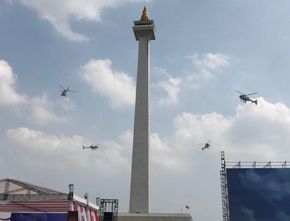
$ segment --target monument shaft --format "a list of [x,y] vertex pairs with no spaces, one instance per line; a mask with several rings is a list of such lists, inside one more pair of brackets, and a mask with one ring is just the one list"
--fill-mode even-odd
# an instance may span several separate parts
[[[148,19],[144,20],[136,21],[133,27],[136,39],[139,43],[137,77],[136,98],[135,110],[134,127],[133,145],[132,162],[131,179],[130,198],[129,213],[149,213],[149,157],[150,135],[149,110],[149,106],[150,68],[150,46],[149,41],[155,39],[154,30],[154,22]],[[142,17],[143,19],[144,10]]]

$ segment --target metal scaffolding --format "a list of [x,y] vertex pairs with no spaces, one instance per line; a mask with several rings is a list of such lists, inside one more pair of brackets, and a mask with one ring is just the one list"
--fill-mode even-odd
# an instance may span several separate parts
[[225,167],[228,168],[287,168],[290,162],[288,161],[242,161],[244,162],[238,161],[225,161]]
[[[100,213],[101,221],[117,221],[118,217],[118,199],[101,199],[100,202]],[[97,198],[97,202],[99,199],[100,198]]]
[[222,207],[223,221],[230,221],[229,203],[228,200],[228,193],[227,180],[226,167],[225,154],[223,150],[221,153],[221,172],[220,170],[221,185],[222,203]]

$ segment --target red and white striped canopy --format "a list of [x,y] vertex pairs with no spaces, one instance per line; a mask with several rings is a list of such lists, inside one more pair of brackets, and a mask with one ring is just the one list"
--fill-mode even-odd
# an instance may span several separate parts
[[33,201],[29,200],[31,201],[12,201],[8,202],[5,204],[0,204],[0,212],[67,212],[69,208],[69,201],[67,200],[37,200]]

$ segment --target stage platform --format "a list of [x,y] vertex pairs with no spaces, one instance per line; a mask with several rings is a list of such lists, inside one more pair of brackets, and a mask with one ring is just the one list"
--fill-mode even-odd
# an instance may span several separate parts
[[170,213],[150,213],[146,214],[140,213],[131,213],[133,214],[125,213],[119,213],[118,216],[118,221],[192,221],[192,218],[190,214],[182,213],[178,214]]

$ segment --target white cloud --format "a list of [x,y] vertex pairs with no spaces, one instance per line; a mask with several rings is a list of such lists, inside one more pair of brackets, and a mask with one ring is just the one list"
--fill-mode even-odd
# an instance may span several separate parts
[[108,59],[104,60],[91,60],[81,68],[81,73],[82,77],[85,81],[92,89],[94,91],[106,97],[108,97],[113,107],[119,107],[125,105],[134,105],[135,99],[135,84],[132,78],[126,73],[116,71],[112,70],[112,62]]
[[175,134],[174,138],[184,149],[197,142],[212,140],[212,150],[225,150],[234,157],[256,160],[260,159],[269,160],[273,159],[282,160],[285,156],[285,154],[290,154],[290,151],[288,147],[290,140],[288,135],[290,131],[290,109],[283,104],[279,103],[273,104],[266,101],[262,98],[258,98],[260,103],[257,105],[247,104],[239,105],[236,110],[236,114],[232,117],[228,117],[215,113],[200,115],[194,115],[190,113],[184,113],[176,117],[175,122]]
[[167,97],[165,98],[161,98],[159,101],[160,104],[165,105],[173,105],[178,103],[179,101],[178,96],[180,91],[180,87],[182,82],[181,79],[177,78],[170,78],[166,81],[161,81],[156,84],[156,86],[161,88],[167,93]]
[[186,89],[195,90],[199,89],[203,82],[215,79],[218,72],[219,71],[224,68],[230,66],[230,57],[224,54],[218,53],[207,53],[203,54],[194,54],[186,57],[190,59],[194,67],[194,71],[186,71],[183,76],[173,77],[168,74],[167,70],[163,68],[159,68],[155,67],[153,71],[154,71],[154,77],[160,78],[157,83],[152,84],[153,89],[161,89],[166,92],[166,97],[158,95],[156,96],[161,97],[158,102],[162,105],[173,105],[179,103],[179,97],[182,92],[182,89]]
[[66,118],[61,118],[54,112],[53,108],[53,104],[50,102],[48,100],[46,96],[42,96],[44,97],[37,97],[31,98],[29,108],[30,113],[32,114],[33,118],[34,121],[39,124],[43,124],[55,122],[61,122]]
[[200,69],[203,70],[213,71],[229,65],[229,57],[226,55],[218,53],[208,53],[200,55],[198,54],[194,54],[188,57],[192,62],[194,64]]
[[190,59],[196,70],[186,75],[185,78],[184,82],[188,82],[187,83],[190,87],[194,89],[198,89],[202,81],[205,81],[213,79],[216,77],[216,73],[221,69],[229,66],[230,64],[230,57],[224,54],[218,53],[207,53],[203,54],[194,54],[186,57]]
[[[153,89],[157,89],[158,92],[162,91],[165,92],[165,95],[158,95],[156,94],[155,96],[158,97],[158,103],[161,105],[175,105],[179,103],[179,95],[181,90],[182,80],[181,78],[175,78],[169,75],[166,69],[162,68],[159,68],[155,67],[153,71],[154,77],[159,78],[159,79],[157,83],[153,83],[152,86]],[[154,97],[154,92],[153,91],[153,95]]]
[[[111,173],[118,168],[129,168],[128,159],[128,155],[124,154],[124,147],[119,143],[112,141],[102,141],[94,156],[90,150],[83,150],[82,145],[89,145],[93,143],[99,143],[85,138],[79,135],[66,136],[62,135],[50,135],[41,131],[31,129],[22,126],[21,128],[9,129],[6,134],[7,138],[14,143],[25,149],[33,155],[37,155],[39,159],[35,161],[42,161],[41,165],[46,169],[51,168],[58,168],[67,169],[71,167],[79,167],[87,168],[92,167],[100,171],[110,171]],[[90,162],[93,160],[98,160],[94,166]],[[74,162],[78,162],[77,166]],[[83,156],[80,158],[80,153]]]
[[113,8],[126,3],[142,1],[143,0],[60,0],[20,0],[21,3],[26,6],[32,8],[37,11],[40,17],[45,20],[52,24],[57,31],[69,40],[79,42],[88,40],[88,37],[82,34],[76,32],[71,29],[70,21],[74,20],[81,21],[90,21],[99,22],[101,19],[101,14],[103,9],[108,8]]
[[170,148],[168,144],[166,143],[164,139],[161,139],[157,133],[153,133],[150,137],[150,143],[152,151],[151,155],[152,161],[153,164],[157,167],[159,167],[167,169],[179,169],[183,167],[182,159],[178,158],[175,154],[174,149]]
[[45,94],[41,97],[30,97],[24,94],[18,93],[15,88],[16,78],[17,76],[13,73],[12,68],[6,61],[0,59],[0,105],[9,107],[17,105],[17,109],[13,109],[22,117],[25,116],[25,118],[29,119],[36,123],[41,124],[60,122],[63,122],[67,117],[60,117],[55,113],[54,108],[54,104],[49,101]]
[[[7,135],[8,139],[12,140],[18,144],[20,144],[27,148],[29,148],[38,151],[50,152],[58,149],[58,152],[62,147],[61,143],[67,143],[63,141],[67,139],[66,138],[62,138],[55,136],[50,136],[40,131],[34,130],[27,128],[23,127],[21,128],[14,129],[10,129],[7,131]],[[75,137],[70,139],[75,141],[71,143],[81,143],[78,141],[82,140],[78,137]],[[64,148],[68,148],[68,146],[63,146]],[[73,148],[70,149],[73,150]]]
[[13,72],[11,67],[10,66],[6,61],[2,60],[0,60],[0,105],[15,105],[22,104],[27,102],[27,97],[24,95],[17,92],[16,91],[14,87],[15,87],[16,76]]

